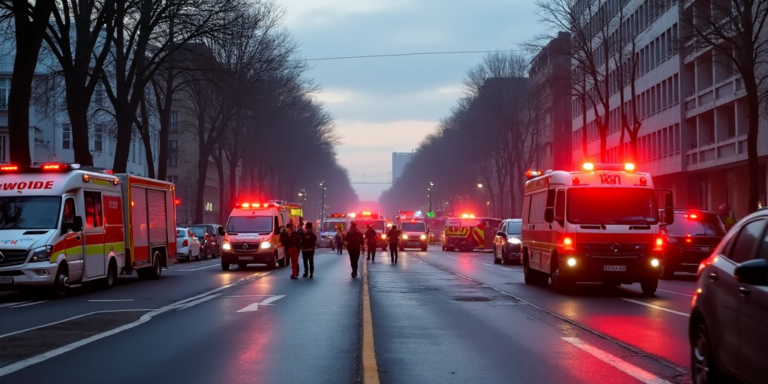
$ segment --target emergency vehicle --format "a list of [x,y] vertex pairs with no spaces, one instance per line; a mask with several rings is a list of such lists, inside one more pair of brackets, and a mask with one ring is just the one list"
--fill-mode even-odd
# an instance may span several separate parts
[[442,250],[449,251],[459,250],[463,252],[470,252],[476,249],[484,250],[493,248],[493,243],[497,229],[502,221],[494,218],[482,217],[476,217],[472,214],[463,214],[459,217],[450,217],[446,218],[443,229]]
[[290,261],[280,241],[280,235],[290,219],[290,211],[284,206],[272,203],[245,202],[236,204],[229,217],[225,228],[219,228],[220,234],[223,238],[222,246],[221,269],[227,272],[231,265],[236,264],[241,270],[249,264],[265,264],[272,268],[290,265]]
[[322,225],[320,232],[320,237],[318,240],[318,247],[323,247],[334,248],[334,239],[337,229],[344,231],[348,229],[351,219],[345,214],[337,213],[327,215],[327,216]]
[[289,220],[298,228],[299,223],[303,218],[303,208],[302,204],[286,202],[287,201],[273,200],[268,203],[278,206],[284,207],[287,211],[289,216]]
[[409,221],[403,221],[399,229],[401,233],[401,238],[399,242],[399,250],[403,251],[407,248],[418,248],[425,252],[427,251],[429,243],[429,232],[428,225],[423,221],[412,219]]
[[662,271],[664,240],[662,234],[658,206],[663,204],[668,225],[673,221],[671,191],[656,191],[650,174],[635,171],[633,164],[598,164],[586,163],[581,171],[526,172],[529,178],[525,186],[522,219],[523,265],[526,285],[546,285],[550,278],[557,291],[566,292],[577,282],[600,282],[609,285],[640,283],[644,294],[651,295],[656,291]]
[[112,286],[118,274],[130,274],[135,270],[141,279],[160,277],[163,269],[176,261],[175,189],[172,183],[128,175],[91,172],[80,169],[79,164],[61,164],[57,163],[23,168],[11,165],[0,165],[0,288],[49,287],[54,296],[61,297],[66,295],[68,288],[90,281],[101,280],[106,287]]
[[368,225],[371,225],[377,234],[377,248],[381,248],[382,250],[386,251],[388,244],[386,238],[387,226],[386,219],[384,218],[378,213],[367,211],[362,211],[362,212],[355,214],[355,221],[359,230],[364,233],[367,231]]

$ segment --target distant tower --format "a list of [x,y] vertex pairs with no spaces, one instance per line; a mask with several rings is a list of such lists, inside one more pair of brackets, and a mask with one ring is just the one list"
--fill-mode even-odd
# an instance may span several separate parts
[[392,182],[398,179],[402,174],[405,168],[406,164],[410,161],[414,154],[413,152],[393,152],[392,157]]

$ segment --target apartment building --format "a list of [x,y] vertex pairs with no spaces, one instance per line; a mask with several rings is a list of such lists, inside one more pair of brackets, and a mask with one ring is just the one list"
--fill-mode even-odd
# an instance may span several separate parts
[[[603,2],[606,12],[615,15],[623,14],[621,25],[623,32],[635,37],[640,76],[635,80],[636,92],[634,96],[628,86],[611,88],[606,158],[611,162],[634,161],[639,169],[652,173],[657,187],[673,190],[676,206],[715,210],[725,202],[733,209],[732,214],[738,219],[748,213],[748,172],[746,146],[747,120],[750,115],[746,103],[746,95],[740,78],[731,64],[712,48],[684,54],[678,53],[675,45],[680,41],[681,31],[694,9],[706,9],[709,0],[682,1],[666,0],[609,0]],[[586,157],[591,160],[600,159],[600,137],[592,110],[587,111],[587,125],[583,127],[582,110],[578,98],[573,98],[573,166],[578,166],[585,158],[582,135],[587,134]],[[638,136],[638,155],[632,160],[628,135],[624,142],[625,159],[620,159],[621,129],[619,112],[620,92],[624,93],[627,108],[633,96],[637,103],[641,126]],[[768,158],[768,123],[763,119],[760,127],[758,150],[761,172],[760,201],[766,202],[766,162]]]
[[532,89],[536,89],[541,94],[537,97],[541,100],[542,118],[539,129],[535,169],[570,169],[572,162],[572,139],[571,122],[572,118],[571,87],[571,68],[570,57],[567,53],[570,49],[571,38],[568,32],[559,32],[557,37],[553,39],[532,59],[529,74]]

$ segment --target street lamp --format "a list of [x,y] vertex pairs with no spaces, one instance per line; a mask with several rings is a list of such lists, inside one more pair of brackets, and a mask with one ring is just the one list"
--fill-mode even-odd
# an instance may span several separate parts
[[432,202],[432,188],[434,185],[434,183],[430,181],[429,184],[430,185],[428,189],[429,195],[429,212],[433,212],[432,209],[433,209]]
[[307,192],[302,188],[298,194],[298,196],[302,198],[302,215],[304,216],[307,214],[304,212],[306,208]]
[[476,206],[479,212],[480,208],[479,202],[481,189],[483,188],[483,184],[481,183],[477,183],[477,187],[476,200]]
[[321,190],[321,219],[320,217],[321,228],[322,228],[324,224],[325,214],[325,202],[324,204],[325,198],[325,193],[326,189],[325,185],[326,181],[322,181],[319,185],[320,185],[322,189]]

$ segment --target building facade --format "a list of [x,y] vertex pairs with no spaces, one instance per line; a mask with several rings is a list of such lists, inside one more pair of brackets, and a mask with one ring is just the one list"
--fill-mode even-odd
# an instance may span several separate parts
[[[611,89],[606,159],[610,162],[633,161],[640,170],[652,173],[657,188],[672,189],[677,207],[717,210],[721,204],[728,204],[737,220],[748,213],[747,125],[750,112],[747,108],[745,90],[733,65],[712,48],[686,53],[675,46],[680,42],[681,31],[694,8],[708,6],[709,1],[610,0],[603,3],[608,11],[624,17],[619,24],[629,36],[634,36],[639,64],[635,83],[636,91],[633,96],[629,85]],[[600,160],[600,138],[593,109],[588,110],[585,128],[579,98],[574,97],[572,110],[573,152],[574,168],[586,159]],[[620,92],[624,93],[625,100],[635,100],[641,125],[637,140],[637,155],[633,159],[628,135],[623,144],[624,159],[620,158],[621,151]],[[762,119],[758,141],[758,152],[761,172],[760,201],[766,202],[766,162],[768,158],[768,123]],[[586,151],[581,141],[584,134],[588,136]],[[618,34],[614,28],[610,36]]]
[[393,152],[392,157],[392,180],[393,182],[401,176],[405,168],[406,164],[410,161],[414,154],[413,152]]

